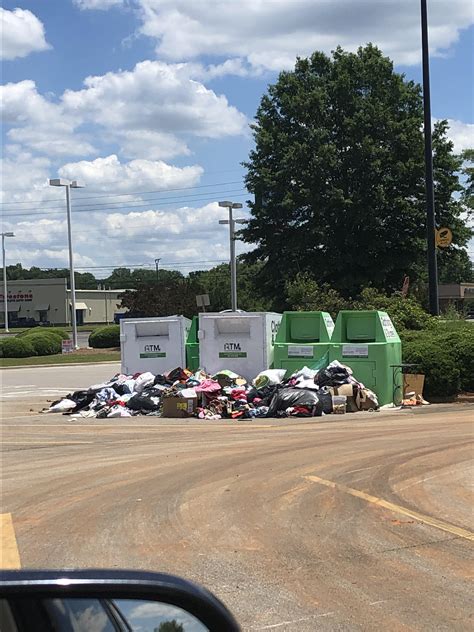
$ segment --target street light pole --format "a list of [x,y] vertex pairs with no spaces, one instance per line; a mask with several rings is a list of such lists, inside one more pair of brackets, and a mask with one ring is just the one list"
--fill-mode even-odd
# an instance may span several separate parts
[[424,116],[425,167],[426,208],[427,226],[428,275],[429,281],[429,301],[430,313],[435,316],[439,315],[438,278],[435,233],[436,228],[433,174],[432,140],[431,123],[431,110],[430,87],[428,33],[427,14],[427,0],[421,0],[421,22],[422,44],[423,88]]
[[73,251],[72,238],[72,221],[70,188],[81,188],[84,186],[75,181],[71,182],[63,179],[50,179],[49,184],[52,186],[64,186],[66,190],[67,225],[68,236],[69,258],[70,283],[71,299],[71,319],[73,348],[78,349],[77,323],[76,312],[75,276]]
[[159,279],[159,266],[160,258],[157,258],[153,261],[155,261],[156,271],[156,280],[158,283]]
[[13,237],[15,236],[13,232],[3,232],[2,235],[2,247],[3,269],[3,280],[4,302],[4,325],[5,333],[9,333],[8,312],[8,297],[7,284],[6,261],[5,238],[8,237]]
[[234,220],[233,215],[233,209],[238,209],[242,208],[242,204],[228,201],[219,202],[219,207],[228,208],[229,214],[229,220],[219,220],[219,224],[229,224],[230,256],[231,289],[231,308],[233,312],[237,311],[237,272],[235,248],[235,243],[236,239],[235,234],[235,223],[240,223],[244,220]]

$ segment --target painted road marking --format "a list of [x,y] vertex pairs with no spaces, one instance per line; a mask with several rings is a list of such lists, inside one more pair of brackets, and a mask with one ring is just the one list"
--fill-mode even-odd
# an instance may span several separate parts
[[474,541],[474,533],[470,531],[443,521],[431,517],[371,495],[361,491],[345,486],[344,484],[335,482],[312,475],[308,475],[303,477],[307,480],[341,491],[371,503],[385,508],[395,513],[411,517],[421,522],[449,533],[462,538]]
[[9,391],[5,391],[0,394],[0,399],[17,399],[28,398],[33,395],[44,397],[61,397],[71,393],[74,389],[54,388],[38,387],[33,390],[31,389],[26,390],[24,389],[18,390],[14,392]]
[[6,513],[4,514],[0,514],[0,568],[7,569],[17,569],[21,568],[20,558],[15,535],[11,513]]

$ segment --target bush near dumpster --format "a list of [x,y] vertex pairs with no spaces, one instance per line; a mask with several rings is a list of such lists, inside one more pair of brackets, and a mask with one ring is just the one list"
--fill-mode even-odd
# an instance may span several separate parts
[[425,388],[426,397],[452,395],[461,390],[474,392],[474,326],[464,321],[445,321],[434,319],[429,329],[420,331],[402,331],[403,362],[420,364],[418,370],[426,375]]
[[0,341],[0,357],[9,358],[20,358],[38,355],[35,350],[30,341],[19,339],[15,337],[13,338],[6,338]]
[[299,273],[295,278],[286,284],[286,290],[287,308],[295,310],[328,311],[335,320],[339,311],[344,310],[380,310],[388,313],[399,333],[404,330],[422,330],[430,327],[432,318],[415,298],[404,298],[398,294],[389,296],[372,287],[364,288],[356,298],[345,298],[335,289],[326,283],[320,285],[309,273]]
[[33,336],[40,335],[44,333],[49,333],[53,334],[63,340],[69,339],[69,335],[63,328],[49,327],[37,327],[39,328],[30,329],[21,333],[17,334],[16,338],[21,338]]
[[456,361],[451,355],[447,355],[445,349],[438,344],[438,341],[431,340],[423,336],[418,339],[406,343],[402,346],[403,352],[403,361],[407,363],[413,363],[417,365],[415,371],[425,374],[425,384],[424,393],[427,398],[434,396],[438,397],[451,396],[459,392],[461,383],[461,373]]
[[95,348],[103,348],[120,347],[120,325],[111,325],[109,326],[101,327],[92,332],[89,337],[89,346]]
[[41,356],[55,355],[61,353],[62,347],[62,338],[59,336],[47,331],[40,331],[35,335],[31,335],[23,338],[23,341],[29,342],[36,352],[36,355]]

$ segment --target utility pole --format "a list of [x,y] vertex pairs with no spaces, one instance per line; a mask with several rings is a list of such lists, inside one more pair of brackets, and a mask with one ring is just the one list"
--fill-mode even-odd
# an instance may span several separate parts
[[438,277],[435,232],[436,228],[433,174],[432,139],[431,124],[431,110],[430,87],[428,33],[427,14],[427,0],[421,0],[421,21],[422,43],[423,89],[424,115],[425,168],[426,208],[426,218],[428,265],[429,293],[429,303],[430,313],[435,316],[439,315]]
[[233,312],[237,311],[237,269],[236,264],[235,243],[236,239],[235,232],[235,224],[245,223],[245,220],[241,219],[233,219],[233,209],[241,209],[243,204],[229,201],[222,201],[218,203],[220,207],[228,208],[229,214],[229,220],[219,220],[219,224],[229,224],[230,255],[231,288],[231,308]]
[[13,232],[2,232],[2,247],[3,269],[3,280],[4,302],[4,327],[5,333],[9,333],[8,310],[8,295],[7,282],[6,261],[5,238],[8,237],[13,237],[15,236]]
[[153,261],[155,261],[156,273],[156,280],[158,283],[159,279],[159,263],[161,259],[159,258],[157,258]]
[[70,181],[63,179],[50,179],[48,183],[52,186],[64,186],[66,190],[67,230],[68,234],[69,262],[70,278],[71,304],[71,315],[72,335],[73,345],[74,349],[78,349],[77,323],[76,312],[75,278],[74,262],[72,236],[72,226],[71,203],[70,188],[82,188],[85,186],[75,181],[70,182]]

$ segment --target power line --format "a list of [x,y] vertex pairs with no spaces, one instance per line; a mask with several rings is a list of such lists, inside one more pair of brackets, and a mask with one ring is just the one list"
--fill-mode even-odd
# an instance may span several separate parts
[[[139,191],[117,194],[107,194],[92,196],[83,196],[79,194],[80,199],[97,199],[106,197],[121,197],[133,195],[143,195],[174,191],[179,191],[196,189],[207,188],[215,186],[223,186],[242,182],[242,179],[239,180],[220,183],[215,183],[204,185],[198,185],[189,187],[169,188],[150,191]],[[17,201],[7,202],[0,202],[1,205],[35,204],[38,203],[43,204],[49,202],[58,202],[63,199],[59,197],[57,198],[51,198],[44,200]],[[113,184],[112,182],[107,184]]]
[[[201,193],[197,193],[180,196],[173,196],[145,199],[140,203],[137,199],[137,204],[129,204],[125,201],[99,204],[88,204],[77,207],[73,207],[73,212],[93,212],[96,210],[107,210],[108,207],[113,211],[120,211],[122,206],[126,206],[130,208],[149,206],[155,202],[160,202],[163,200],[169,200],[182,202],[185,201],[197,201],[203,196],[208,196],[212,194],[215,197],[228,194],[233,194],[242,191],[247,191],[242,186],[238,189],[234,189]],[[2,215],[8,217],[12,216],[31,215],[58,214],[64,213],[64,207],[48,207],[45,211],[41,208],[27,209],[19,209],[23,212],[19,213],[12,209],[8,209],[2,212]],[[98,207],[107,207],[103,209],[98,209]],[[115,205],[120,205],[116,209]]]
[[[97,266],[90,266],[76,267],[77,270],[92,269],[102,269],[133,268],[138,268],[151,267],[155,265],[151,263],[135,264],[128,263],[130,264],[121,264]],[[223,259],[218,259],[214,260],[205,260],[183,261],[173,261],[163,262],[163,265],[187,265],[199,263],[220,263]],[[40,268],[43,269],[52,269],[50,268]]]
[[[129,205],[125,208],[96,210],[94,209],[73,209],[73,214],[80,213],[97,213],[104,212],[110,214],[116,212],[116,213],[125,214],[131,209],[136,208],[145,208],[151,206],[146,203],[145,204],[133,205]],[[158,210],[164,207],[195,202],[206,203],[215,202],[217,195],[222,195],[222,192],[210,198],[199,200],[181,199],[159,205],[151,205],[154,207],[146,209],[151,211]],[[47,211],[35,213],[28,212],[22,213],[15,213],[5,217],[14,219],[18,217],[29,217],[57,215],[63,215],[65,211]],[[248,193],[232,193],[233,197],[239,198],[248,196]]]

